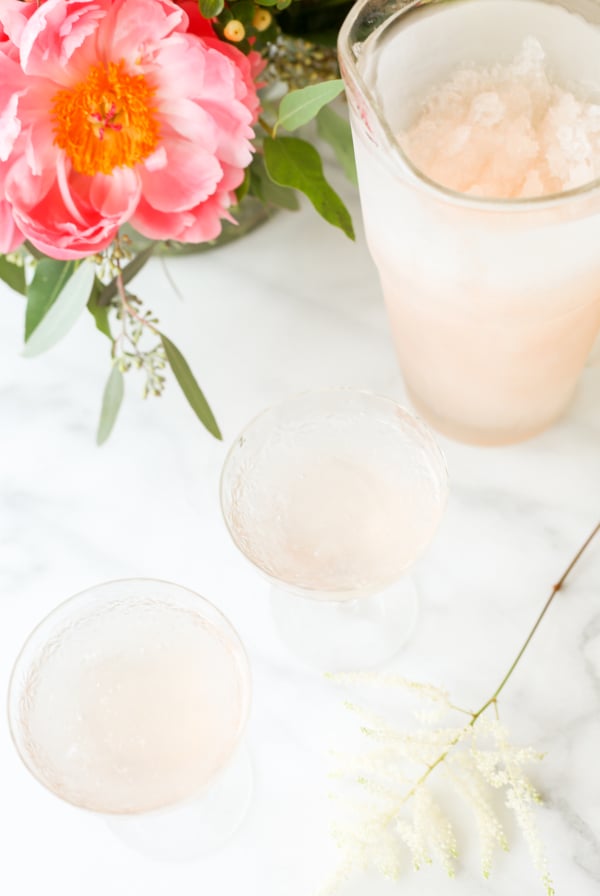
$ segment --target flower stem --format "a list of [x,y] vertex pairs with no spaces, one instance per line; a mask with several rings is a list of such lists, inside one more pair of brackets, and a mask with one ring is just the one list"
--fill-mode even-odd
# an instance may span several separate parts
[[497,699],[512,675],[557,594],[563,587],[567,578],[574,568],[594,538],[600,531],[600,523],[598,523],[577,552],[556,584],[552,587],[552,591],[520,650],[497,688],[489,699],[475,712],[470,714],[472,718],[464,727],[446,746],[442,752],[426,769],[420,777],[389,814],[386,821],[391,822],[401,808],[427,780],[433,771],[445,761],[449,754],[475,725],[480,716],[492,705],[497,709]]
[[121,270],[119,270],[116,279],[117,288],[123,311],[132,318],[136,320],[142,325],[160,337],[160,333],[156,327],[138,313],[133,307],[128,300],[127,293],[125,287]]
[[510,667],[493,694],[474,715],[474,721],[491,705],[495,702],[509,680],[521,659],[558,592],[562,589],[568,577],[594,538],[600,530],[599,522],[592,531],[571,561],[557,583],[553,585],[552,590],[535,623]]
[[259,117],[258,122],[265,132],[272,138],[276,137],[276,129],[269,124],[263,117]]

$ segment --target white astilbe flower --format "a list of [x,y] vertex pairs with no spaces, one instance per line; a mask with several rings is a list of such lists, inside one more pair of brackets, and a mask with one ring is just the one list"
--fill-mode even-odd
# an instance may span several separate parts
[[401,839],[410,852],[413,866],[415,870],[419,870],[423,866],[432,862],[427,843],[426,808],[422,800],[422,793],[418,791],[413,800],[413,811],[412,820],[408,821],[400,814],[396,817],[394,826]]
[[468,753],[458,752],[447,761],[445,770],[446,776],[461,799],[465,801],[472,811],[477,825],[480,841],[481,868],[483,876],[487,879],[491,874],[494,853],[498,847],[508,852],[508,844],[501,821],[496,814],[490,801],[490,788],[471,759]]
[[356,801],[342,800],[338,804],[343,810],[344,824],[339,823],[333,826],[332,832],[341,854],[341,860],[334,875],[319,892],[319,896],[328,896],[336,891],[341,883],[354,873],[372,867],[379,871],[384,877],[395,880],[400,876],[402,866],[398,839],[390,823],[393,813],[393,798],[385,794],[369,792],[372,801],[368,803]]
[[397,847],[397,842],[392,831],[386,826],[381,831],[371,857],[372,863],[377,870],[386,878],[392,880],[398,880],[401,874],[402,868],[399,851]]
[[[508,846],[502,822],[494,805],[494,791],[502,793],[507,807],[514,813],[548,896],[554,894],[542,846],[536,830],[533,806],[541,800],[525,773],[525,767],[542,757],[534,749],[512,746],[507,730],[496,720],[487,719],[483,710],[473,714],[452,705],[443,690],[383,675],[382,685],[388,686],[397,681],[403,689],[427,702],[443,703],[447,713],[465,713],[465,722],[460,726],[399,728],[385,718],[355,704],[346,705],[359,718],[368,749],[354,756],[337,757],[336,777],[345,777],[360,793],[360,799],[345,802],[344,825],[336,826],[335,837],[343,855],[337,873],[322,894],[332,893],[340,882],[359,869],[375,868],[386,877],[396,880],[404,866],[411,864],[417,870],[437,859],[451,877],[456,872],[457,840],[451,817],[442,807],[438,791],[443,787],[460,800],[448,805],[452,815],[461,806],[467,806],[474,816],[479,831],[482,874],[488,878],[496,849],[508,850]],[[335,680],[347,683],[376,684],[378,675],[336,675]]]
[[426,683],[416,682],[400,676],[382,673],[365,671],[361,672],[341,673],[329,673],[326,677],[339,684],[352,685],[369,685],[381,688],[404,689],[412,693],[420,699],[440,704],[447,708],[450,704],[448,692],[442,688]]
[[497,723],[492,732],[507,776],[506,795],[506,805],[514,812],[517,823],[525,839],[533,862],[546,888],[548,896],[554,896],[554,890],[548,868],[545,852],[538,833],[533,808],[537,804],[541,803],[541,796],[524,774],[523,765],[534,759],[542,759],[543,755],[529,749],[521,750],[516,749],[509,743],[507,730]]
[[[533,761],[542,759],[543,755],[530,748],[516,748],[510,744],[507,730],[497,721],[482,720],[478,732],[474,732],[473,744],[471,751],[474,762],[484,778],[492,787],[504,790],[506,806],[513,811],[518,825],[526,841],[534,864],[546,887],[548,894],[554,893],[543,848],[538,833],[533,809],[535,805],[541,803],[541,798],[537,791],[525,774],[524,767]],[[476,736],[484,727],[488,736],[492,738],[495,749],[483,750],[477,745]]]
[[398,785],[410,785],[413,779],[399,763],[392,762],[393,750],[386,746],[379,749],[362,754],[345,754],[335,751],[329,752],[333,767],[330,773],[331,778],[351,778],[358,781],[366,776],[374,778],[380,776],[389,782],[393,782]]
[[458,856],[456,838],[451,823],[426,787],[420,787],[414,801],[420,805],[421,818],[424,824],[427,838],[431,846],[433,854],[437,856],[448,876],[453,877],[455,873],[455,861]]
[[426,787],[420,785],[413,796],[413,812],[412,825],[399,816],[396,820],[395,826],[401,838],[411,852],[414,869],[418,870],[425,864],[432,864],[432,855],[436,855],[449,876],[455,876],[455,859],[457,855],[456,841],[452,825]]
[[397,758],[402,758],[417,765],[429,766],[439,757],[440,753],[459,742],[465,736],[464,729],[446,729],[418,730],[408,733],[404,732],[363,727],[361,732],[368,738],[388,745]]

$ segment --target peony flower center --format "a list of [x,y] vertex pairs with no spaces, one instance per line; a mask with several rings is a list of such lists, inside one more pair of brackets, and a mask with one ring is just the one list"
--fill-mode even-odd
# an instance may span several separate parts
[[51,112],[54,125],[55,144],[65,151],[76,171],[84,175],[109,174],[117,167],[133,167],[146,158],[155,150],[159,139],[159,125],[153,100],[155,90],[142,75],[132,75],[126,71],[124,62],[91,66],[85,79],[74,87],[59,90],[53,97]]

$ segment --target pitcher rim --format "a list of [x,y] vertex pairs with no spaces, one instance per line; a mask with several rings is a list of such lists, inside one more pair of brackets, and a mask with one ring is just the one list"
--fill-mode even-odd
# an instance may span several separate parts
[[[389,128],[372,93],[364,81],[356,64],[357,58],[354,52],[351,33],[360,13],[371,0],[356,0],[343,22],[338,35],[338,52],[341,71],[347,94],[350,99],[350,87],[354,87],[367,98],[376,115],[391,150],[416,181],[445,201],[481,210],[502,211],[535,211],[555,208],[570,201],[588,196],[600,188],[600,176],[579,186],[556,193],[550,193],[535,197],[496,198],[470,195],[447,187],[431,178],[418,168],[404,150]],[[458,0],[411,0],[389,17],[398,18],[422,6],[444,5]],[[533,2],[548,3],[548,0],[533,0]]]

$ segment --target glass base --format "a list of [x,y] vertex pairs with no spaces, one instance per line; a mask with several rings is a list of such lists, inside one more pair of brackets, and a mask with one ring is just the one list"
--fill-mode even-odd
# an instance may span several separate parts
[[180,861],[191,860],[216,851],[226,843],[241,824],[249,808],[253,790],[253,776],[251,760],[247,750],[242,748],[209,788],[197,798],[165,810],[137,815],[120,815],[111,817],[106,821],[113,833],[128,846],[138,852],[156,859],[166,861]]
[[310,666],[329,672],[351,671],[368,668],[384,663],[398,653],[413,633],[418,615],[418,596],[414,581],[406,575],[402,580],[379,594],[343,601],[316,600],[302,597],[278,587],[272,586],[271,602],[274,619],[282,639],[295,655]]

